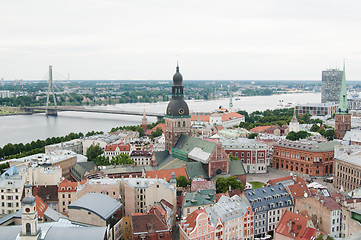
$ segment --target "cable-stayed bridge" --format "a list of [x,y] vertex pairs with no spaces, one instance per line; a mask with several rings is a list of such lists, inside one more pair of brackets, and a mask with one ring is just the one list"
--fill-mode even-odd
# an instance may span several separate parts
[[[114,114],[131,115],[142,116],[145,112],[130,111],[118,110],[111,110],[91,107],[79,106],[58,106],[57,103],[55,94],[54,89],[53,75],[52,70],[52,66],[49,66],[49,72],[47,98],[46,102],[46,106],[22,107],[26,112],[45,111],[47,115],[56,116],[59,111],[67,111],[84,112],[101,113]],[[158,122],[159,121],[164,118],[165,114],[159,113],[155,113],[147,112],[146,115],[147,116],[157,117]],[[54,102],[54,105],[50,105],[50,96],[51,94]]]

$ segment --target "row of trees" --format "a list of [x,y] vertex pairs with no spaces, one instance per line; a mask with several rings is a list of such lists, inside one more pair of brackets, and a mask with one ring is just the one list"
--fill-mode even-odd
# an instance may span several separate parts
[[[15,144],[9,143],[4,146],[5,147],[0,148],[0,158],[5,159],[3,158],[10,159],[15,158],[19,158],[39,153],[44,153],[45,151],[45,146],[59,143],[72,140],[75,139],[84,137],[84,133],[78,132],[80,133],[69,133],[68,135],[60,137],[54,137],[43,140],[38,139],[38,140],[30,142],[25,144],[21,143]],[[85,136],[90,136],[98,134],[102,134],[104,132],[100,132],[93,131],[86,133]]]
[[[257,126],[279,125],[278,126],[288,125],[291,120],[293,116],[294,110],[293,108],[289,109],[280,109],[260,111],[255,111],[250,114],[246,111],[239,111],[237,112],[245,116],[245,122],[239,123],[239,127],[245,128],[249,130]],[[300,124],[313,124],[322,123],[322,120],[318,119],[311,119],[311,114],[304,114],[301,116],[296,116]]]

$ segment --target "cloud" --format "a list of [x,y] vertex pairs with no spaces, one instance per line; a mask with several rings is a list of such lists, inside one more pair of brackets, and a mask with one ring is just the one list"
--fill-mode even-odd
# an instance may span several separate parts
[[53,1],[35,0],[31,1],[23,0],[14,1],[4,0],[0,9],[0,76],[9,79],[19,78],[28,79],[36,79],[43,75],[50,63],[65,73],[70,72],[75,79],[155,79],[166,80],[171,78],[178,53],[186,79],[207,79],[211,80],[234,79],[276,79],[315,80],[320,79],[321,71],[332,63],[341,62],[343,58],[348,58],[348,78],[358,80],[361,75],[361,71],[356,66],[360,64],[360,48],[361,34],[358,30],[361,18],[358,12],[361,6],[359,1],[340,2],[335,0],[297,0],[293,1],[281,0],[260,0],[250,1],[228,0],[224,1],[206,0],[185,0],[181,1],[165,0],[102,0],[71,0]]

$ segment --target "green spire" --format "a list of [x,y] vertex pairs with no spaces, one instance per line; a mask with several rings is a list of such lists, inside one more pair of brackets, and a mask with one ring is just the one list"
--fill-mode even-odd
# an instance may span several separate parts
[[341,88],[340,95],[339,105],[338,114],[348,114],[348,110],[347,95],[346,81],[345,72],[345,63],[344,61],[343,68],[343,75]]

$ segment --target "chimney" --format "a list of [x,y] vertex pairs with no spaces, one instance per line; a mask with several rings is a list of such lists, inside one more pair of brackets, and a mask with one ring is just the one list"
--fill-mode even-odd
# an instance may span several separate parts
[[292,230],[292,219],[290,219],[287,224],[287,225],[289,228],[288,229],[290,233]]

